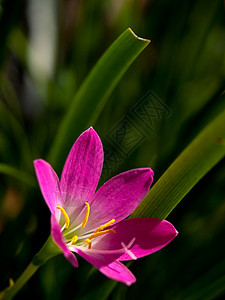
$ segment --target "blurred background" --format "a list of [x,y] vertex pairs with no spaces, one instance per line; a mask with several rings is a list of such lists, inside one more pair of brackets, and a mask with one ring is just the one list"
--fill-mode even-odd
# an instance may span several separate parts
[[[50,232],[50,214],[38,187],[33,168],[33,160],[39,158],[47,159],[60,124],[69,109],[75,95],[84,80],[101,55],[124,30],[131,27],[137,35],[151,40],[150,44],[132,65],[119,83],[93,126],[101,137],[105,150],[105,164],[100,184],[120,172],[139,167],[151,167],[155,173],[154,183],[203,127],[225,107],[224,85],[225,81],[225,33],[224,4],[222,0],[207,1],[203,0],[149,0],[136,1],[132,0],[79,1],[73,0],[1,0],[0,5],[0,274],[1,289],[6,287],[10,278],[17,278],[46,240]],[[108,280],[83,260],[79,259],[80,269],[75,269],[60,255],[51,260],[36,273],[15,299],[51,299],[137,299],[142,296],[151,299],[222,299],[225,292],[225,161],[223,160],[203,178],[168,217],[180,233],[172,243],[157,253],[132,263],[130,268],[137,278],[137,283],[130,287]]]

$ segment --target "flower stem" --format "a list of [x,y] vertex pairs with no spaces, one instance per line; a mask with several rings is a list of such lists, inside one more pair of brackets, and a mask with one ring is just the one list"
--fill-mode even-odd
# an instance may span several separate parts
[[5,300],[9,300],[13,298],[33,275],[37,270],[38,268],[44,264],[51,258],[61,253],[61,251],[56,245],[53,241],[51,236],[50,236],[39,252],[35,255],[32,261],[18,279],[17,279],[15,283],[13,284],[11,279],[11,281],[10,286],[1,292],[0,293],[0,300],[4,299]]

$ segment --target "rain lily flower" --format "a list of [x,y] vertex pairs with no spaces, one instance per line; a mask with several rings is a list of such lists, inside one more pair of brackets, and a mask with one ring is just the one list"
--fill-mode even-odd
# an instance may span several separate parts
[[39,159],[34,161],[34,165],[39,184],[44,198],[51,212],[51,233],[54,241],[61,249],[64,255],[74,267],[78,267],[78,263],[74,253],[77,253],[97,268],[105,275],[112,279],[131,285],[136,279],[129,269],[123,265],[121,261],[135,260],[159,250],[169,243],[178,233],[171,223],[164,220],[149,218],[126,219],[134,210],[148,192],[153,180],[153,171],[149,168],[141,168],[132,170],[119,174],[108,181],[95,192],[101,174],[103,162],[103,149],[101,139],[92,127],[81,134],[71,149],[63,169],[60,181],[53,169],[46,161]]

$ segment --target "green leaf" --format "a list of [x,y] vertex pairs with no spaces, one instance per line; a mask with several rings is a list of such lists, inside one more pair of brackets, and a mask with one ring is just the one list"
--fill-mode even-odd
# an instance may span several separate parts
[[160,178],[137,208],[132,215],[132,217],[155,217],[165,219],[184,197],[204,175],[218,163],[225,155],[225,109],[221,114],[205,127],[200,133],[178,157]]
[[122,33],[104,54],[90,73],[75,96],[62,123],[59,128],[58,132],[50,152],[49,160],[56,168],[60,168],[76,138],[80,135],[83,130],[94,124],[113,90],[125,72],[136,58],[149,43],[151,41],[140,38],[134,34],[132,30],[129,28]]
[[18,180],[27,184],[33,187],[37,186],[36,185],[36,182],[32,176],[27,173],[26,173],[15,168],[6,164],[0,163],[0,174],[8,175],[13,177]]

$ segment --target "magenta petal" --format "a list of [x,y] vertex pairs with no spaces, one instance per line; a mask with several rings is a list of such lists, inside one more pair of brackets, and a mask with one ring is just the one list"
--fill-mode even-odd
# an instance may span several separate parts
[[151,184],[153,180],[153,171],[149,168],[141,168],[128,171],[120,174],[114,177],[105,183],[96,193],[91,203],[91,207],[90,216],[87,224],[85,230],[94,229],[110,220],[114,218],[116,223],[122,220],[131,214],[140,202],[148,192],[150,188]]
[[54,215],[51,215],[51,233],[53,238],[55,242],[62,250],[64,255],[67,259],[74,267],[78,267],[78,262],[75,256],[67,247],[64,241],[63,242],[63,237],[61,232],[59,224],[58,224]]
[[116,280],[124,283],[129,286],[137,281],[136,280],[136,279],[132,272],[125,266],[121,263],[118,261],[116,261],[106,266],[101,267],[99,270],[106,276],[114,280]]
[[133,283],[135,283],[136,279],[132,272],[125,266],[121,263],[119,261],[115,261],[112,256],[108,255],[90,254],[88,252],[84,252],[79,249],[75,249],[76,253],[77,253],[90,263],[96,267],[102,273],[106,276],[114,280],[122,282],[129,286]]
[[41,159],[39,159],[34,161],[34,166],[36,174],[40,187],[43,196],[52,214],[53,214],[60,198],[59,181],[57,176],[55,172],[51,166],[45,161]]
[[60,182],[60,186],[63,200],[67,202],[66,206],[72,205],[72,206],[76,205],[76,207],[81,205],[85,202],[92,196],[96,189],[100,176],[102,168],[103,162],[103,149],[101,141],[98,135],[92,127],[87,130],[81,134],[74,144],[68,156],[63,169],[61,178]]
[[122,221],[114,226],[110,227],[116,231],[116,234],[108,234],[104,236],[97,238],[99,239],[93,247],[93,248],[101,250],[114,250],[121,249],[124,247],[120,244],[123,243],[127,246],[131,244],[128,248],[132,253],[130,256],[128,252],[121,255],[118,259],[120,261],[132,260],[132,254],[137,258],[139,258],[153,253],[159,250],[168,244],[178,233],[172,224],[165,220],[156,219],[152,218],[138,218],[136,219],[129,219]]

